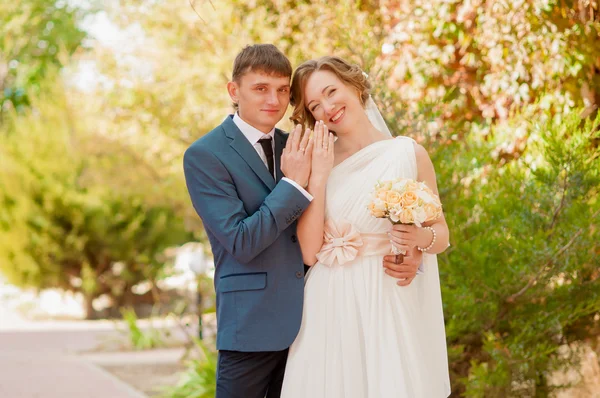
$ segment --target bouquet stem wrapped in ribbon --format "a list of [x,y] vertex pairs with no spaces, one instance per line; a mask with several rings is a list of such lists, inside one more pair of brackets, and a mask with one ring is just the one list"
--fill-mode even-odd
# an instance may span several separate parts
[[[387,218],[394,224],[414,224],[421,228],[423,223],[435,220],[441,216],[442,212],[442,206],[439,198],[425,183],[406,178],[400,178],[392,180],[381,181],[376,184],[372,196],[372,200],[368,206],[369,211],[375,218]],[[407,254],[392,245],[392,253],[397,254]]]

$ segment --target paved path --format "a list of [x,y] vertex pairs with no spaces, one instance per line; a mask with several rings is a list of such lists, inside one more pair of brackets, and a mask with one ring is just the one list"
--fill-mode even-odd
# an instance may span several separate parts
[[67,327],[59,328],[60,323],[37,324],[25,321],[17,315],[0,306],[0,397],[5,398],[141,398],[145,396],[98,366],[78,355],[78,352],[92,350],[107,339],[114,338],[116,331],[104,328],[88,329],[75,329]]
[[0,353],[0,397],[12,398],[142,398],[146,396],[97,366],[75,356],[67,355],[50,354],[46,355],[24,351],[13,350]]
[[33,322],[25,320],[2,304],[0,299],[0,398],[141,398],[146,396],[99,366],[139,363],[158,363],[168,361],[176,362],[181,350],[159,350],[141,353],[121,352],[97,352],[98,347],[123,339],[123,334],[115,329],[115,323],[108,321],[89,322],[85,321],[66,322],[62,321]]

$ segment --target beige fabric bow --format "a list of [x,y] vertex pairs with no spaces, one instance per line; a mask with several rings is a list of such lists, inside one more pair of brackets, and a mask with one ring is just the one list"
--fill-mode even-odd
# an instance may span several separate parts
[[331,266],[336,262],[341,265],[351,261],[356,258],[359,252],[359,248],[363,245],[363,241],[361,235],[355,227],[347,221],[341,220],[336,224],[329,218],[324,225],[324,243],[319,253],[316,254],[317,259],[323,264]]

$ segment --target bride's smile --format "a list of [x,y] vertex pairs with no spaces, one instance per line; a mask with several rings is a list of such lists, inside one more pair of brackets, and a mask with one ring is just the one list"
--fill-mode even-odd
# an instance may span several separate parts
[[345,107],[344,107],[334,114],[334,116],[329,119],[331,123],[338,124],[336,123],[340,123],[345,113]]

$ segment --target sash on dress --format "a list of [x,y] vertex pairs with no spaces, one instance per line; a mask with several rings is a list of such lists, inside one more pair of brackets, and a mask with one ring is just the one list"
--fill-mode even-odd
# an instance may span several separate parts
[[322,248],[316,255],[317,259],[323,264],[332,266],[336,263],[342,265],[353,260],[358,256],[381,255],[391,254],[391,245],[389,241],[389,237],[384,233],[360,233],[357,228],[346,220],[339,220],[335,223],[330,217],[325,221],[324,232],[324,242]]

